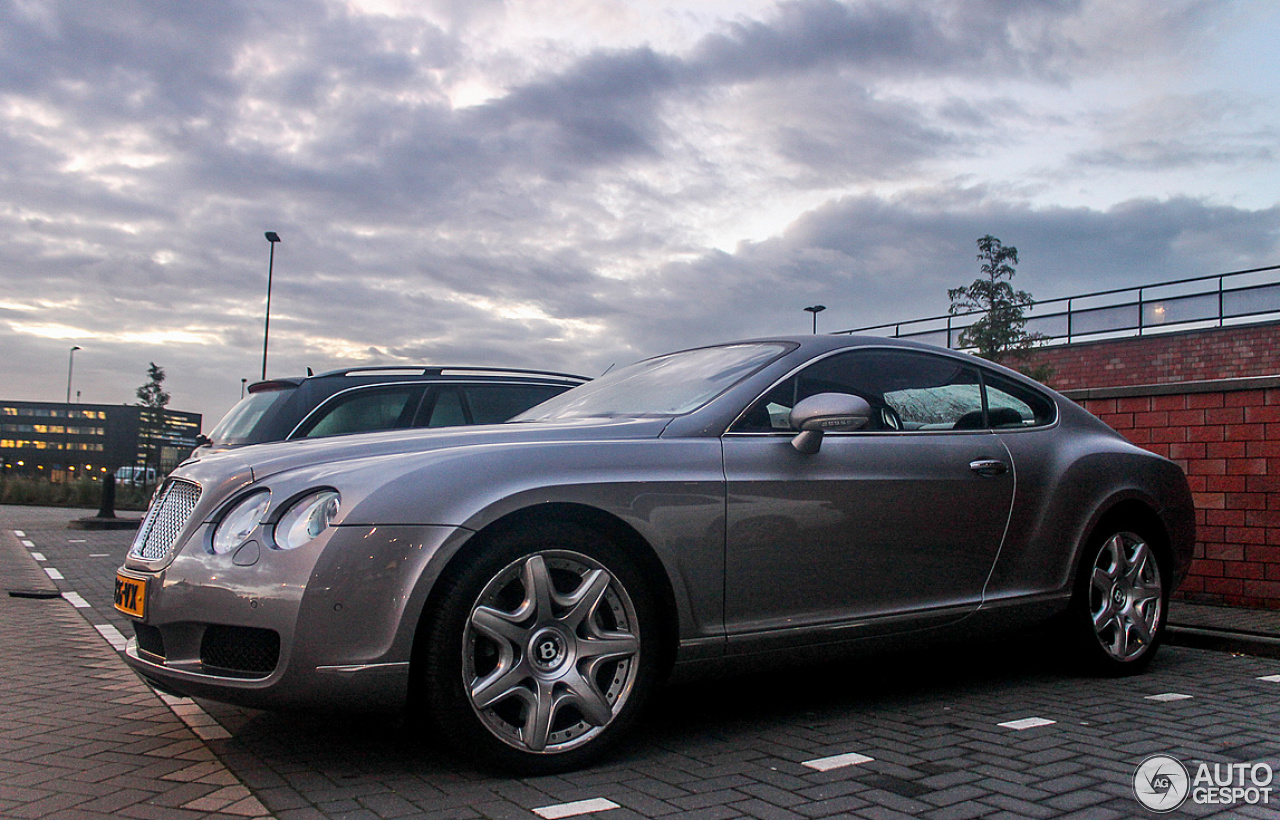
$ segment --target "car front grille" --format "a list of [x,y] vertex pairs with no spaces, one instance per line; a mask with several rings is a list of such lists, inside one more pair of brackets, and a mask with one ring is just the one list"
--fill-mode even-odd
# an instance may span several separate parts
[[207,673],[247,677],[264,677],[273,672],[279,660],[280,644],[279,634],[272,630],[256,628],[220,625],[209,625],[204,632],[200,648],[201,662]]
[[130,550],[130,555],[147,560],[156,560],[168,554],[190,518],[201,495],[201,490],[198,484],[182,480],[168,480],[153,503]]

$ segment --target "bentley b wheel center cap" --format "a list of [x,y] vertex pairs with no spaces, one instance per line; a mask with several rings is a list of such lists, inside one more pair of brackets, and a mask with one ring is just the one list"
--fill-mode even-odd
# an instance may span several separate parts
[[542,629],[535,633],[529,643],[529,655],[532,664],[538,671],[549,672],[553,671],[563,664],[567,655],[567,642],[564,636],[554,629]]

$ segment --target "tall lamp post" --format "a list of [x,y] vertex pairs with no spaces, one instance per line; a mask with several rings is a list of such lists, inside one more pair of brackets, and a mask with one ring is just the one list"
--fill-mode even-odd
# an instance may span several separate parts
[[71,404],[71,399],[72,377],[74,356],[74,352],[83,349],[79,346],[71,346],[69,354],[68,374],[67,387],[67,394],[66,403]]
[[280,236],[275,231],[267,231],[264,236],[270,244],[270,249],[266,311],[264,326],[264,340],[262,370],[262,380],[266,380],[269,331],[270,307],[272,283],[274,254],[274,245],[281,241]]
[[827,306],[823,305],[815,305],[813,306],[805,307],[804,310],[811,313],[813,321],[812,330],[813,334],[816,335],[816,324],[817,314],[825,310]]

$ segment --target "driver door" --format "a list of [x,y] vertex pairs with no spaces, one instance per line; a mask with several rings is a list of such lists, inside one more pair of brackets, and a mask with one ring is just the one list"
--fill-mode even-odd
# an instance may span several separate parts
[[[794,642],[798,631],[810,630],[815,642],[952,622],[980,605],[982,591],[1002,543],[1013,497],[1014,473],[1009,451],[986,427],[982,387],[977,369],[951,358],[912,351],[869,349],[836,353],[789,378],[753,405],[722,439],[727,486],[726,577],[726,624],[730,640],[781,638]],[[787,416],[792,405],[822,391],[859,395],[872,405],[872,421],[862,432],[826,434],[818,453],[804,456],[792,446]]]

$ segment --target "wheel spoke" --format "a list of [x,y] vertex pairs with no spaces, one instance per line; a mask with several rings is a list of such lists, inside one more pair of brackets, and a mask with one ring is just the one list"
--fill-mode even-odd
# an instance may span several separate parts
[[1142,612],[1133,609],[1125,619],[1127,631],[1132,630],[1136,635],[1138,640],[1144,645],[1149,644],[1152,638],[1151,625],[1147,623],[1145,618]]
[[1094,589],[1099,591],[1104,596],[1109,595],[1115,580],[1114,576],[1101,568],[1095,566],[1092,576],[1092,585]]
[[526,599],[521,606],[522,611],[529,607],[533,616],[538,623],[545,623],[552,619],[553,615],[552,601],[554,593],[548,569],[542,555],[536,554],[529,557],[524,563],[521,569],[521,575],[525,589]]
[[1103,599],[1103,605],[1100,611],[1094,613],[1093,616],[1094,629],[1100,636],[1110,627],[1116,622],[1116,613],[1109,596]]
[[521,736],[524,743],[531,751],[540,752],[546,748],[557,704],[556,704],[551,683],[537,681],[529,703]]
[[1132,586],[1136,587],[1142,583],[1142,578],[1149,574],[1148,564],[1151,559],[1151,552],[1147,544],[1140,542],[1135,546],[1132,558],[1125,569],[1124,576],[1127,582]]
[[563,682],[568,691],[561,699],[561,704],[573,703],[590,723],[597,726],[605,726],[613,718],[613,708],[609,701],[587,677],[575,673],[566,677]]
[[529,691],[522,683],[530,676],[524,664],[512,665],[500,665],[492,673],[473,682],[470,687],[470,696],[473,703],[478,709],[485,709],[510,696],[515,696],[528,701]]
[[1159,584],[1154,585],[1143,585],[1135,586],[1132,590],[1132,597],[1135,607],[1145,607],[1145,605],[1158,600],[1162,597],[1162,590]]
[[596,607],[604,596],[613,580],[608,572],[598,569],[592,571],[585,576],[577,589],[567,596],[559,596],[557,603],[570,610],[561,620],[571,630],[576,631],[577,627],[590,618]]
[[578,649],[578,657],[585,660],[600,661],[634,656],[640,650],[640,640],[633,634],[622,632],[601,632],[579,640]]
[[1111,646],[1112,655],[1118,658],[1125,658],[1129,653],[1129,625],[1124,618],[1117,618],[1114,625],[1114,636]]
[[527,629],[514,622],[518,617],[518,613],[506,613],[499,610],[484,606],[478,606],[472,614],[471,619],[471,625],[481,633],[504,646],[510,644],[518,647],[523,645],[529,633]]

